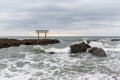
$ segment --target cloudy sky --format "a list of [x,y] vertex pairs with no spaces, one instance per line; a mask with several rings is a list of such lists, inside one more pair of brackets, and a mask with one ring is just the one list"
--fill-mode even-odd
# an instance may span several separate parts
[[36,35],[35,31],[33,30],[38,29],[48,29],[50,30],[49,35],[52,36],[120,36],[120,0],[0,0],[0,36],[18,36],[16,35],[23,36],[31,36]]

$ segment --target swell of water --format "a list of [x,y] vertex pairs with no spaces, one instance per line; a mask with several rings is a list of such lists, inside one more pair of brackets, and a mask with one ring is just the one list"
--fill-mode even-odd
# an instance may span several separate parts
[[[107,57],[100,58],[100,57],[93,56],[90,54],[86,52],[86,54],[69,54],[70,52],[70,45],[76,43],[81,42],[86,40],[86,38],[84,39],[78,39],[80,38],[70,40],[72,39],[65,38],[67,39],[62,39],[62,43],[53,45],[42,46],[38,45],[25,46],[23,45],[19,47],[13,47],[2,49],[0,51],[0,80],[120,80],[120,42],[112,42],[108,39],[100,39],[97,41],[93,41],[88,44],[92,46],[93,47],[100,47],[104,49],[107,55]],[[55,52],[55,54],[49,54],[49,52]]]

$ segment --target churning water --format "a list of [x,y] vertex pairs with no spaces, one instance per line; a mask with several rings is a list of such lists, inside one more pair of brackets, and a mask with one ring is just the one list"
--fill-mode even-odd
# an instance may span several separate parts
[[[57,37],[57,39],[61,40],[61,43],[52,45],[50,44],[45,46],[35,45],[28,46],[22,45],[19,47],[12,47],[8,48],[0,49],[0,80],[120,80],[120,43],[119,41],[115,42],[110,41],[111,38],[103,37],[105,38],[89,37],[85,37],[87,38],[81,37]],[[86,39],[98,39],[98,41],[93,41],[88,44],[94,47],[100,47],[104,49],[106,51],[107,57],[97,57],[90,54],[86,52],[86,54],[79,54],[73,55],[75,54],[70,54],[70,45],[84,41],[88,40]],[[49,54],[49,52],[55,52],[55,54]]]

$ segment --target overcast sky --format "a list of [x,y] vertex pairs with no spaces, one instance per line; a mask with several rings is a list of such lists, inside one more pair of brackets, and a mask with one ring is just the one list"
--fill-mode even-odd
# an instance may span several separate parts
[[18,36],[16,35],[23,36],[31,36],[35,35],[35,29],[48,29],[50,30],[49,35],[55,36],[59,35],[60,36],[120,36],[120,0],[0,0],[0,36]]

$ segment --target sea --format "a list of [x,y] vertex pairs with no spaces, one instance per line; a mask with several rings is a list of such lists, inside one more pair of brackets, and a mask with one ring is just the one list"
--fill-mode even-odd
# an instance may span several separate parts
[[[26,46],[28,45],[22,45],[18,47],[12,47],[0,49],[0,80],[120,80],[120,41],[110,41],[113,39],[120,39],[120,37],[112,36],[70,36],[60,37],[55,36],[57,37],[47,37],[50,39],[57,39],[61,41],[62,42],[57,44],[39,45],[32,45]],[[71,45],[83,42],[85,42],[88,40],[98,40],[96,41],[91,41],[89,44],[90,46],[95,47],[99,47],[104,49],[107,55],[107,57],[100,57],[94,56],[87,52],[87,51],[83,53],[73,54],[70,53],[70,47]],[[25,39],[35,39],[38,37],[32,36],[1,36],[0,38],[6,38]],[[50,54],[50,52],[54,52],[54,54]],[[43,37],[40,38],[43,39]]]

